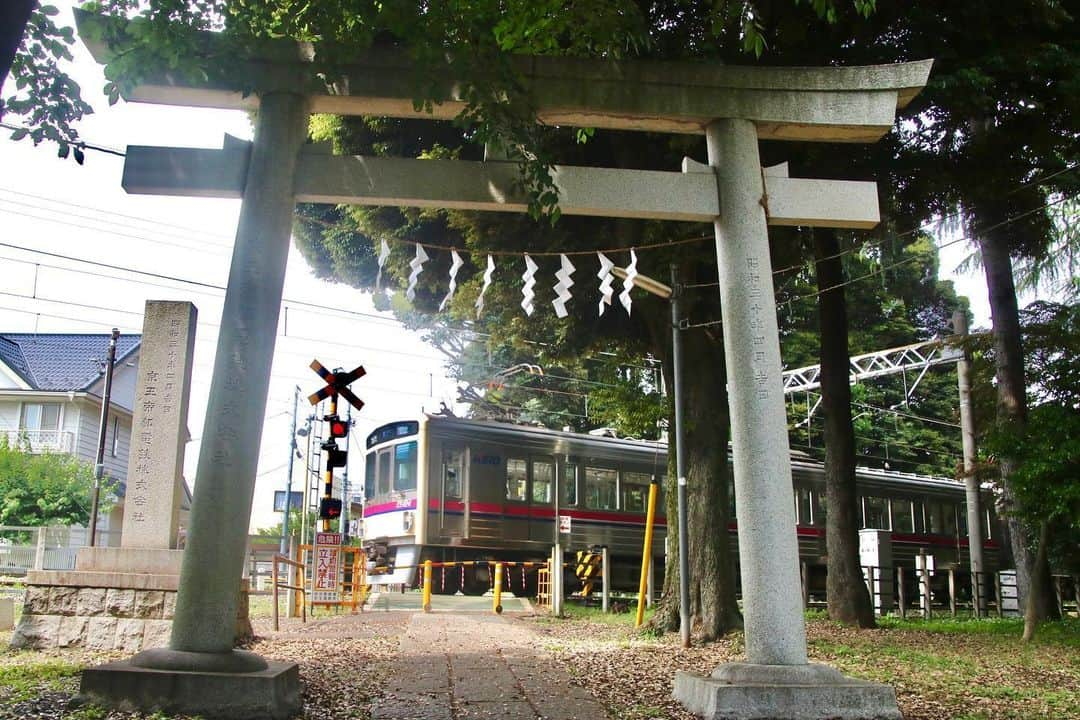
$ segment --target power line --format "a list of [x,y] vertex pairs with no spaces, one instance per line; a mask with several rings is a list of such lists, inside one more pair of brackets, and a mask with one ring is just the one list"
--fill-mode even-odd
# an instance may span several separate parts
[[[121,272],[203,288],[214,292],[209,294],[216,296],[226,290],[224,286],[158,273],[140,270],[103,262],[26,247],[9,243],[0,242],[0,247],[6,247],[17,250],[90,265]],[[413,332],[400,320],[375,314],[335,307],[327,307],[321,304],[288,298],[283,298],[283,307],[302,307],[307,312],[328,317],[355,317],[373,320],[391,324]],[[51,268],[65,272],[70,272],[176,290],[180,289],[167,285],[122,277],[24,259],[6,257],[5,259],[25,264]],[[490,337],[490,334],[466,328],[444,327],[446,331],[475,338]],[[591,356],[584,359],[588,361],[612,364],[610,361]],[[526,339],[525,343],[544,347],[548,344]],[[621,366],[626,366],[627,362],[615,362]],[[644,366],[632,366],[641,369],[651,369]],[[596,355],[606,355],[607,353],[600,352]]]
[[[98,145],[85,141],[68,142],[70,146],[84,149],[88,149],[126,158],[126,152],[117,149]],[[25,131],[29,132],[31,128],[9,124],[9,123],[0,122],[0,127],[14,131]]]
[[[963,214],[963,210],[958,210],[940,217],[935,221],[924,223],[894,235],[876,240],[868,240],[850,248],[813,260],[815,262],[833,259],[861,252],[868,248],[894,242],[902,238],[924,230],[930,230],[942,224],[947,220],[959,217]],[[1080,169],[1080,163],[1076,163],[1044,177],[1023,184],[1006,193],[1005,198],[1029,186],[1042,184],[1057,176]],[[772,275],[778,275],[797,270],[802,270],[808,265],[804,262],[773,270]],[[702,283],[684,283],[681,287],[693,289],[715,287],[720,286],[718,281]],[[1057,203],[1057,201],[1048,203],[1035,210],[1048,208]],[[938,247],[939,249],[949,246],[954,241]],[[993,228],[987,228],[984,232]]]
[[[853,284],[859,281],[878,276],[888,270],[903,266],[917,261],[919,257],[911,257],[888,265],[882,266],[869,273],[820,289],[813,293],[794,297],[786,301],[776,304],[776,308],[795,301],[808,299],[819,296],[825,292]],[[1053,206],[1080,196],[1080,193],[1071,196],[1067,196],[1051,201],[1013,217],[999,222],[982,229],[978,232],[985,233],[1012,223]],[[937,246],[938,250],[963,242],[973,240],[969,236],[964,236]]]
[[[109,215],[140,222],[146,224],[155,225],[168,228],[172,228],[199,235],[206,235],[210,237],[216,237],[232,242],[232,235],[208,233],[200,229],[140,216],[122,213],[112,210],[106,210],[92,206],[79,204],[68,200],[58,200],[44,196],[24,192],[0,186],[1,191],[28,198],[40,200],[50,203],[69,206],[94,212],[105,215]],[[189,234],[179,236],[191,238]]]

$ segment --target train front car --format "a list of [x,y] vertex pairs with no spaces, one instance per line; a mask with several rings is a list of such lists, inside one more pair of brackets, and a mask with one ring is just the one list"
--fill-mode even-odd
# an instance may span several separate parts
[[368,581],[374,585],[400,584],[411,585],[415,582],[424,515],[418,511],[422,494],[421,481],[426,453],[425,420],[403,420],[378,427],[367,437],[365,451],[365,490],[363,544],[367,557]]

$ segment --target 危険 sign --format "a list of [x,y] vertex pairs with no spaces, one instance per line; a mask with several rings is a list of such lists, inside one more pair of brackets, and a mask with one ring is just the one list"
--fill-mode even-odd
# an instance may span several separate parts
[[316,533],[312,587],[312,604],[335,604],[340,602],[340,566],[341,533],[323,533]]

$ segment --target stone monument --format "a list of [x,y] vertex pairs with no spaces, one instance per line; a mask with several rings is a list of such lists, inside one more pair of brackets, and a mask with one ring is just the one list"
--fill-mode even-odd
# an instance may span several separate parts
[[[23,615],[11,641],[13,647],[88,647],[93,649],[135,651],[165,643],[171,628],[176,602],[182,552],[176,549],[177,528],[186,493],[182,475],[184,451],[188,439],[187,411],[193,356],[197,309],[189,302],[147,301],[144,312],[144,322],[135,395],[121,547],[81,547],[73,571],[31,571],[28,575]],[[239,631],[249,633],[245,612]]]
[[[872,142],[891,129],[897,108],[906,105],[927,81],[930,61],[871,67],[796,68],[736,67],[711,64],[517,57],[518,66],[540,120],[559,125],[705,135],[709,165],[686,161],[682,173],[555,166],[561,213],[714,222],[724,318],[748,662],[723,665],[709,678],[680,673],[675,680],[675,695],[694,712],[713,718],[900,718],[891,687],[846,679],[830,667],[808,664],[794,526],[791,520],[792,485],[767,229],[768,224],[868,228],[879,222],[875,184],[791,178],[784,172],[766,174],[760,164],[758,140]],[[356,60],[332,93],[314,71],[302,47],[282,39],[197,81],[166,74],[144,77],[125,97],[135,101],[259,111],[253,145],[227,144],[222,150],[128,147],[123,182],[128,192],[243,198],[217,353],[177,612],[168,653],[136,656],[129,663],[83,674],[83,689],[104,702],[131,704],[137,675],[148,667],[171,675],[154,681],[171,708],[183,708],[200,683],[199,674],[227,669],[236,696],[259,684],[264,661],[231,652],[236,580],[242,575],[243,530],[250,506],[295,201],[453,208],[521,212],[527,207],[511,163],[336,156],[303,145],[309,112],[450,119],[466,107],[452,76],[431,78],[446,93],[427,109],[415,107],[410,92],[413,69],[406,58],[382,48]],[[107,31],[87,26],[110,21],[82,14],[77,18],[83,38],[124,38],[122,21]],[[108,62],[114,49],[89,42],[97,61]],[[206,35],[203,46],[213,52],[217,37]],[[153,707],[145,693],[137,695],[142,707]],[[275,712],[289,712],[286,698]],[[288,678],[276,687],[289,693]]]

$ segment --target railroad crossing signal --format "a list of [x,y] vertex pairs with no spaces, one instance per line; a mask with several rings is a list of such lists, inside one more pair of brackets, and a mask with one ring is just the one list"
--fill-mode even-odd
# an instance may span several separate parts
[[329,532],[330,520],[341,517],[343,501],[332,497],[333,485],[333,469],[347,467],[347,449],[339,449],[336,440],[340,438],[347,438],[351,422],[341,419],[337,414],[337,400],[339,396],[343,398],[359,411],[365,404],[347,388],[350,383],[366,374],[362,365],[349,372],[338,369],[329,372],[316,358],[309,366],[328,384],[308,398],[313,405],[328,397],[331,401],[330,412],[323,419],[329,423],[329,439],[321,446],[327,456],[324,490],[324,494],[320,501],[319,516],[322,522],[324,532]]
[[347,437],[350,421],[341,419],[336,415],[329,415],[324,418],[329,424],[330,437],[334,439]]
[[337,518],[341,516],[342,508],[343,503],[341,499],[323,497],[320,502],[320,509],[319,513],[320,519],[328,520]]
[[309,365],[315,372],[327,382],[326,386],[308,397],[310,403],[313,405],[330,396],[335,401],[337,396],[341,396],[357,410],[361,410],[365,403],[351,392],[347,386],[352,382],[366,374],[365,370],[362,365],[347,373],[340,370],[329,371],[316,359]]

